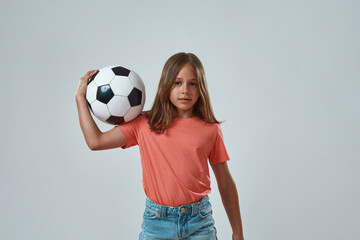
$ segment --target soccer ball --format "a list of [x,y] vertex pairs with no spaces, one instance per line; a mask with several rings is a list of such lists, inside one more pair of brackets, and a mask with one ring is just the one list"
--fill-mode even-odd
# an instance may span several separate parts
[[88,105],[93,114],[100,120],[106,123],[117,125],[130,121],[137,117],[142,111],[145,101],[145,86],[139,75],[133,71],[120,66],[111,66],[99,69],[98,73],[93,76],[90,80],[87,87],[86,97]]

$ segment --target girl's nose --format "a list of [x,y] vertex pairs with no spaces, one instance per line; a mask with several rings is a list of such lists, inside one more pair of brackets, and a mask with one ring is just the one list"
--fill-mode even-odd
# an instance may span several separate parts
[[183,84],[182,87],[182,93],[188,93],[188,88],[187,84]]

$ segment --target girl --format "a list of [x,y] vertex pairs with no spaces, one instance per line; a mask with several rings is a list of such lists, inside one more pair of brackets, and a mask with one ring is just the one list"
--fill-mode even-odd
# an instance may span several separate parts
[[221,128],[213,113],[208,93],[204,70],[201,61],[192,53],[178,53],[169,58],[165,64],[162,72],[156,96],[152,108],[132,121],[115,127],[107,132],[102,133],[92,118],[87,105],[85,96],[88,82],[98,70],[93,70],[86,73],[80,80],[76,95],[76,100],[81,128],[88,146],[92,150],[102,150],[120,147],[124,149],[139,144],[143,177],[143,185],[146,196],[145,210],[143,215],[142,230],[138,239],[217,239],[212,210],[208,195],[211,191],[208,164],[208,159],[217,181],[220,194],[233,231],[232,239],[244,240],[237,190],[226,163],[229,159],[224,143]]

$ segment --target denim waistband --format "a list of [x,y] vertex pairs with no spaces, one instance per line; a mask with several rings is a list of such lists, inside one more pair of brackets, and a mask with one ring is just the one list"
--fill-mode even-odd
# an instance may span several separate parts
[[146,198],[146,207],[160,214],[160,216],[165,216],[169,214],[175,215],[191,213],[192,216],[196,215],[196,212],[197,214],[199,208],[200,208],[209,202],[209,196],[207,195],[200,200],[200,201],[190,204],[186,205],[182,205],[178,207],[174,207],[162,205],[156,203],[152,201],[147,197]]

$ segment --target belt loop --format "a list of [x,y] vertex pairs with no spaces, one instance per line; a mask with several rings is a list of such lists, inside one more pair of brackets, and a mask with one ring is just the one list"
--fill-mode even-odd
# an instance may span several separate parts
[[192,204],[192,216],[191,214],[192,217],[196,215],[198,210],[198,203],[194,203],[196,204]]
[[165,206],[161,206],[160,213],[160,218],[162,218],[166,217],[167,207]]

